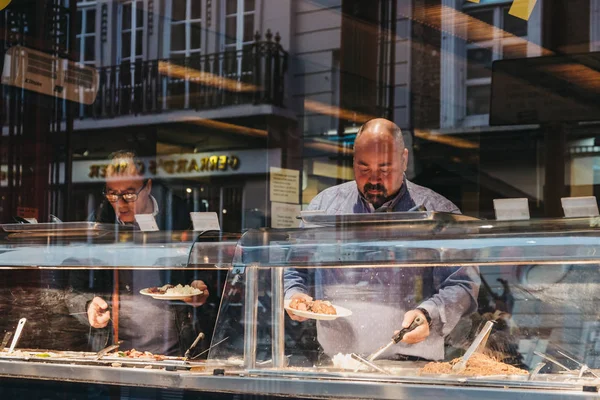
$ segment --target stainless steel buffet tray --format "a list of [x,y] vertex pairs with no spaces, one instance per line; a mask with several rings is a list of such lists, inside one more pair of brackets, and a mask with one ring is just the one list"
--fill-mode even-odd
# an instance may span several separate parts
[[227,369],[224,375],[214,376],[212,367],[199,372],[192,371],[136,368],[116,368],[109,366],[98,366],[42,363],[0,359],[0,386],[4,377],[11,379],[46,380],[53,380],[59,382],[83,382],[135,387],[171,388],[181,390],[214,393],[247,394],[269,398],[281,397],[335,399],[375,399],[396,400],[400,399],[413,400],[418,398],[459,400],[484,398],[488,400],[522,399],[535,400],[554,400],[598,398],[598,394],[582,390],[598,384],[597,382],[542,382],[468,379],[459,380],[446,378],[403,376],[386,376],[363,373],[325,373],[314,371],[255,370],[249,371]]
[[29,237],[62,237],[85,236],[99,236],[120,231],[130,231],[133,229],[131,226],[91,222],[65,222],[63,223],[14,224],[4,224],[0,225],[4,231],[8,233],[12,236],[21,235]]
[[332,226],[340,225],[396,223],[402,222],[409,223],[424,221],[454,222],[463,221],[473,221],[478,219],[465,215],[441,212],[427,211],[420,211],[416,212],[393,212],[361,214],[341,214],[337,215],[315,214],[302,215],[301,218],[305,225]]

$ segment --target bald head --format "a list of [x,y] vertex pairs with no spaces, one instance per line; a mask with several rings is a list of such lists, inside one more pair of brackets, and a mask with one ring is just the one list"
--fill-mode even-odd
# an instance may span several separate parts
[[408,161],[408,152],[405,147],[400,128],[391,121],[379,118],[366,122],[360,129],[354,142],[354,167],[355,179],[359,190],[376,209],[393,198],[401,188]]
[[384,135],[388,135],[392,136],[397,143],[400,148],[404,149],[404,144],[402,132],[400,128],[396,124],[389,120],[382,118],[376,118],[368,121],[363,124],[359,130],[356,138],[355,142],[359,140],[360,137],[364,135],[373,136]]

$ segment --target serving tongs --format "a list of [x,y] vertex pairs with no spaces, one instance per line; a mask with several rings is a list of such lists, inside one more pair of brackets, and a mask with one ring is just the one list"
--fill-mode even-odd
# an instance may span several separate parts
[[116,343],[108,346],[101,350],[96,354],[96,360],[100,360],[111,351],[118,349],[123,342],[122,340],[121,340]]
[[204,339],[205,336],[203,332],[200,332],[192,344],[187,350],[184,355],[184,360],[182,361],[188,361],[191,351],[196,347],[200,340]]
[[455,364],[452,368],[453,373],[459,374],[465,370],[468,361],[473,354],[477,352],[481,353],[484,349],[492,329],[494,325],[494,321],[488,321],[484,326],[471,345],[463,356],[460,361]]
[[[371,369],[384,374],[389,375],[390,373],[382,368],[365,359],[361,357],[355,353],[351,353],[351,358],[357,361]],[[353,372],[357,372],[360,368],[356,368]]]
[[0,351],[3,351],[6,347],[12,336],[12,332],[10,331],[8,332],[6,332],[3,339],[1,344],[0,345]]
[[26,318],[21,318],[18,323],[12,342],[8,352],[9,354],[13,352],[19,340],[26,322]]
[[374,361],[377,358],[387,351],[389,348],[398,343],[403,339],[406,334],[412,331],[421,325],[426,321],[423,317],[417,316],[408,328],[404,328],[394,335],[389,343],[383,346],[369,356],[365,359],[370,362]]
[[560,367],[568,372],[574,373],[578,373],[578,378],[582,378],[582,377],[586,372],[591,374],[596,378],[600,378],[597,374],[592,371],[586,364],[580,362],[569,356],[563,352],[557,350],[558,353],[568,359],[577,364],[581,368],[578,370],[573,370],[569,368],[552,357],[546,354],[540,352],[534,351],[534,354]]

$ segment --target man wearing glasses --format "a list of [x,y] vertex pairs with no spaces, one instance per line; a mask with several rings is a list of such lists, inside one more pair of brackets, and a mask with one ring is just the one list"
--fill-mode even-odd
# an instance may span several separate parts
[[[97,351],[118,338],[123,341],[121,348],[125,350],[133,348],[157,354],[176,356],[182,356],[195,339],[199,331],[208,332],[203,319],[210,319],[202,306],[206,303],[210,294],[208,287],[193,270],[166,271],[159,269],[138,270],[124,269],[116,271],[102,270],[88,272],[72,271],[70,279],[70,291],[66,297],[67,305],[80,322],[90,327],[90,348]],[[152,214],[161,230],[167,225],[173,230],[186,230],[191,224],[187,208],[182,200],[172,202],[173,206],[165,213],[151,192],[153,182],[140,174],[139,162],[131,152],[118,152],[113,155],[107,171],[106,185],[104,191],[105,200],[91,220],[98,222],[128,225],[135,224],[135,214]],[[182,302],[160,302],[138,294],[141,289],[166,284],[188,284],[203,291],[201,295],[189,297]],[[198,347],[205,347],[209,342],[205,340]],[[170,224],[165,223],[168,218],[172,218]]]
[[186,230],[192,227],[188,208],[184,201],[176,197],[172,197],[171,206],[168,210],[164,206],[160,207],[152,192],[152,179],[143,179],[139,167],[140,163],[132,152],[120,151],[112,155],[110,164],[107,169],[107,178],[104,193],[105,200],[97,211],[91,218],[94,222],[109,223],[117,223],[125,225],[135,224],[135,214],[152,214],[156,220],[158,227],[162,230],[166,229],[175,230]]

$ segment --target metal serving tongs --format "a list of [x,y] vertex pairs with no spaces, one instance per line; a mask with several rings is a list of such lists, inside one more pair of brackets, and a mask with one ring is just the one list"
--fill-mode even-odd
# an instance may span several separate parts
[[189,358],[190,353],[197,345],[200,340],[204,339],[205,336],[203,332],[200,332],[192,344],[187,350],[184,355],[184,360],[182,361],[187,361]]
[[484,326],[471,345],[463,356],[460,361],[455,364],[452,368],[453,373],[459,374],[465,370],[468,361],[472,355],[476,352],[482,352],[485,347],[490,334],[492,329],[494,325],[494,321],[488,321]]
[[96,360],[100,360],[111,351],[118,349],[123,342],[122,340],[121,340],[116,343],[108,346],[101,350],[96,354]]
[[[367,360],[361,357],[355,353],[351,353],[351,358],[370,368],[371,369],[387,375],[391,374],[387,371]],[[360,368],[356,368],[353,372],[357,372]]]
[[408,333],[412,331],[421,325],[426,321],[423,317],[417,316],[413,321],[409,327],[401,330],[393,336],[391,341],[387,344],[383,346],[375,352],[370,355],[366,360],[370,362],[374,361],[374,360],[380,356],[392,346],[400,342],[404,337]]
[[599,376],[590,369],[588,365],[585,364],[578,361],[566,354],[561,351],[558,351],[558,353],[572,361],[577,364],[580,368],[578,378],[581,378],[586,372],[591,374],[592,375],[596,378],[600,378],[600,376]]
[[12,342],[8,352],[9,354],[13,352],[19,340],[26,322],[26,318],[21,318],[18,323]]

